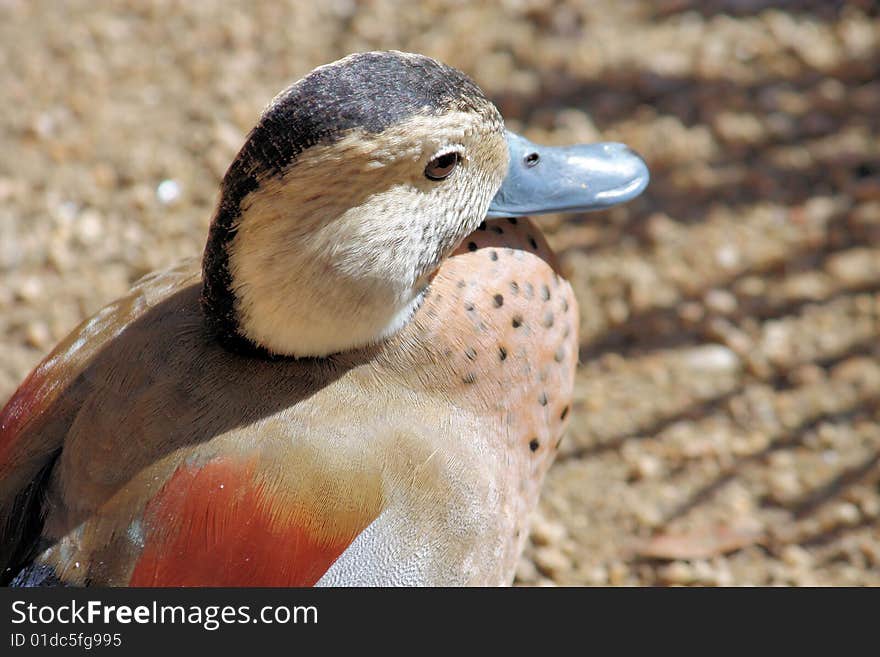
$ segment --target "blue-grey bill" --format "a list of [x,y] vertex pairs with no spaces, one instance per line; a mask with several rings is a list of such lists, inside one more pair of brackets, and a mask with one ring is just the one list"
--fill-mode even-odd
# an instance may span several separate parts
[[632,200],[646,188],[650,178],[648,169],[641,157],[625,145],[618,143],[602,143],[555,147],[537,145],[514,133],[507,131],[510,162],[508,173],[487,212],[487,217],[508,217],[567,212],[584,212],[603,209]]

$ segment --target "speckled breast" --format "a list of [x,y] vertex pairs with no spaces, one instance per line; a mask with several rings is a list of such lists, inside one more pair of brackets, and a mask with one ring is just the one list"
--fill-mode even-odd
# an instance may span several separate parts
[[498,458],[489,460],[501,471],[493,473],[499,485],[498,515],[500,532],[507,534],[502,560],[506,578],[511,577],[525,541],[529,514],[535,507],[545,474],[556,454],[569,419],[578,351],[578,309],[571,287],[559,272],[555,258],[541,232],[530,219],[510,218],[485,221],[441,267],[419,312],[400,338],[404,342],[417,335],[419,348],[410,350],[410,358],[399,361],[418,385],[460,407],[483,417],[487,431],[477,439],[486,442],[480,447]]

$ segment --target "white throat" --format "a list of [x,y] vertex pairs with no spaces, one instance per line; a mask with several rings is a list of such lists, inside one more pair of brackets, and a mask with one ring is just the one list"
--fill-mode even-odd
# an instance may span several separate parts
[[290,220],[265,215],[272,207],[261,202],[253,205],[234,240],[230,252],[230,270],[233,275],[239,331],[250,340],[274,353],[297,356],[323,356],[376,343],[400,330],[411,318],[418,307],[430,273],[442,254],[430,252],[420,234],[388,224],[387,214],[372,206],[387,200],[377,195],[357,208],[335,217],[308,205],[296,207],[303,215],[295,218],[298,229],[283,228]]

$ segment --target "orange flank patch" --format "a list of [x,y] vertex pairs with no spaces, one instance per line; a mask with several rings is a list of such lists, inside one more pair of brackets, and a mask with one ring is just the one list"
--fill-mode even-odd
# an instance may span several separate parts
[[315,528],[321,527],[318,510],[278,509],[261,482],[254,462],[219,457],[202,466],[181,465],[146,508],[144,518],[145,546],[132,574],[130,586],[309,586],[314,585],[364,527],[357,527],[348,537],[322,537]]
[[42,364],[34,369],[22,383],[0,412],[0,471],[7,462],[17,438],[21,433],[27,423],[32,420],[49,405],[52,399],[46,388],[46,378]]

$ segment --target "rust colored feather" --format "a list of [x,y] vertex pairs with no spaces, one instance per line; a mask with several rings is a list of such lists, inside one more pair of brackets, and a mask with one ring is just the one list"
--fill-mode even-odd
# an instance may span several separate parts
[[0,471],[10,458],[13,447],[26,424],[34,420],[48,405],[51,400],[50,380],[42,364],[33,370],[12,396],[0,412]]
[[273,509],[273,501],[260,481],[255,460],[242,461],[227,457],[219,457],[202,466],[182,465],[145,509],[146,545],[134,569],[130,582],[131,586],[311,586],[321,577],[364,527],[359,527],[346,536],[322,537],[315,513],[298,509]]

